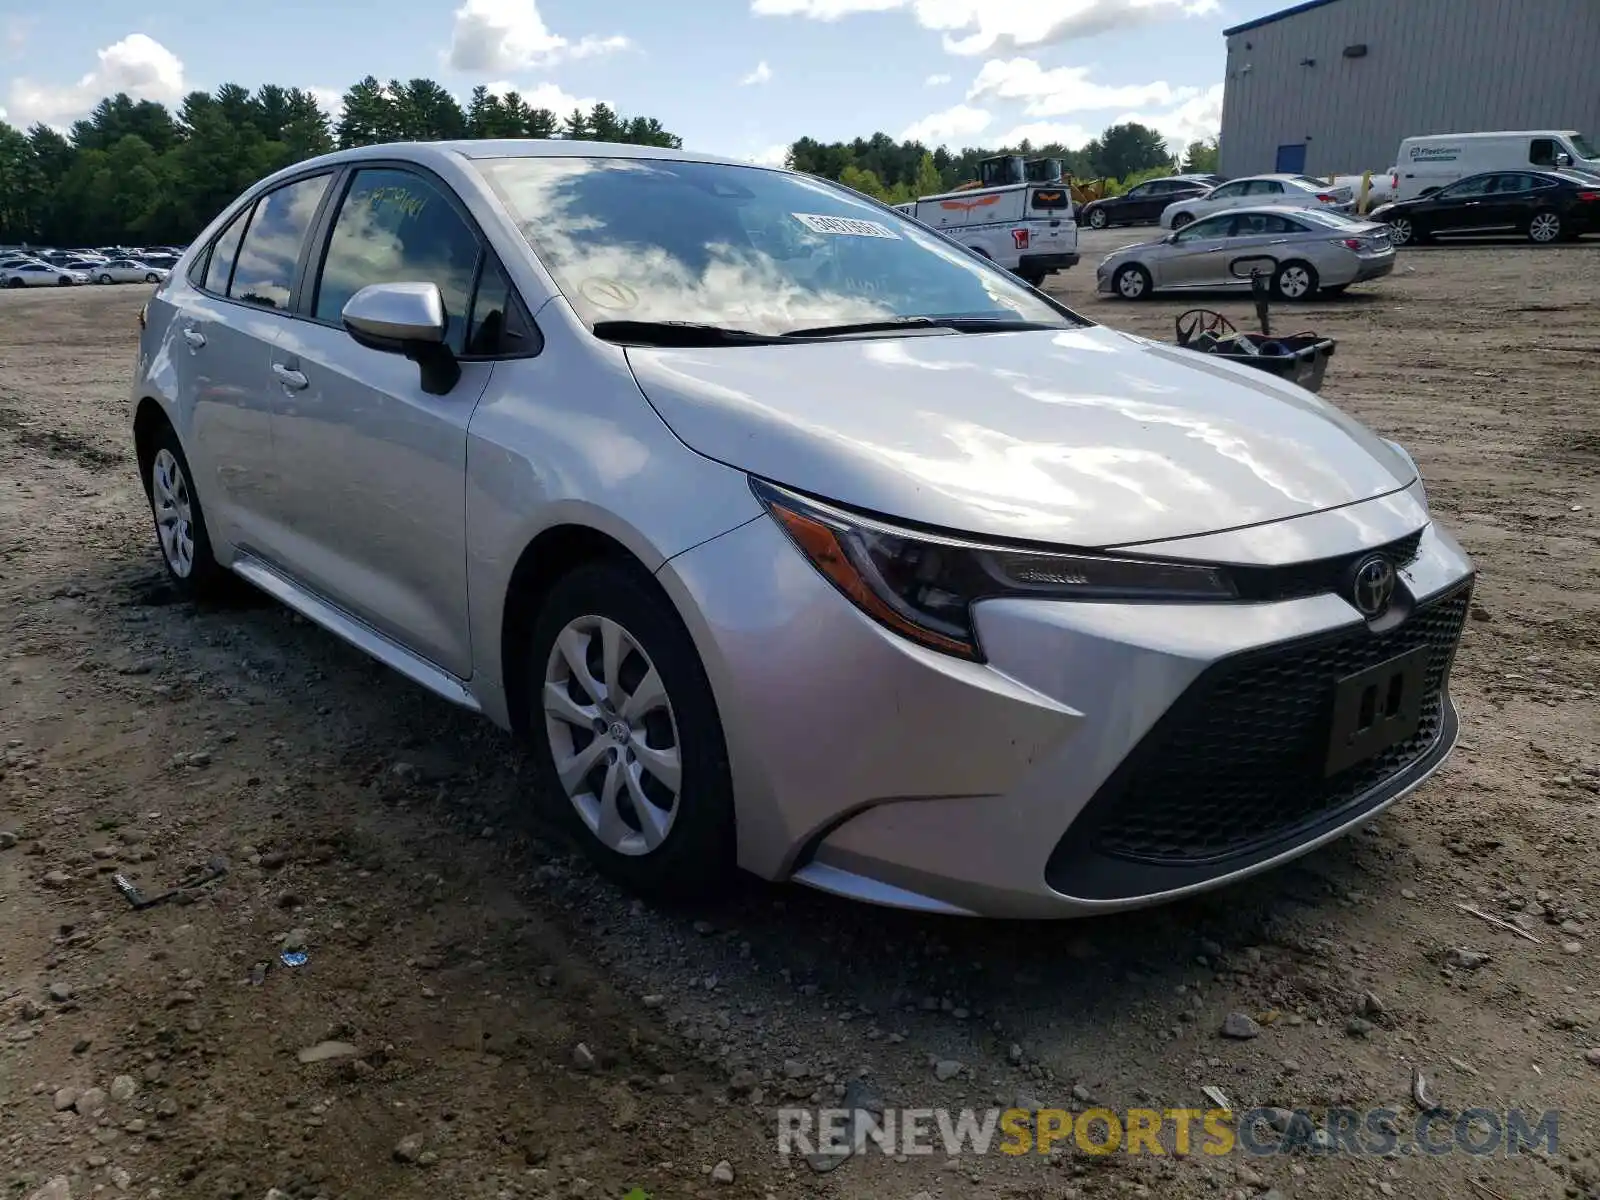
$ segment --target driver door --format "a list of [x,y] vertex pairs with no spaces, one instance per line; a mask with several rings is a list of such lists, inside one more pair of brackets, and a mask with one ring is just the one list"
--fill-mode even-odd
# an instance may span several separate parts
[[1154,260],[1155,286],[1177,288],[1215,286],[1225,277],[1227,252],[1230,232],[1235,219],[1232,214],[1225,213],[1195,221],[1172,236],[1172,240]]
[[[498,272],[473,223],[445,184],[402,165],[364,164],[351,172],[329,220],[326,247],[313,249],[296,320],[279,337],[271,363],[278,393],[272,428],[281,475],[285,565],[301,583],[458,679],[471,675],[465,552],[465,484],[467,427],[494,365],[466,354],[480,262]],[[435,282],[448,316],[447,343],[461,361],[460,381],[444,396],[424,392],[418,366],[403,356],[360,346],[341,326],[342,307],[362,287],[385,282]]]

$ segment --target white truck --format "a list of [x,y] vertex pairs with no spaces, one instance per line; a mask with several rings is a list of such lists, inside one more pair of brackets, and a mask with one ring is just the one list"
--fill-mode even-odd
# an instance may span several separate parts
[[1493,171],[1515,171],[1521,167],[1550,170],[1573,168],[1592,174],[1600,172],[1600,153],[1575,130],[1529,130],[1481,132],[1413,137],[1402,140],[1391,182],[1392,199],[1406,200],[1425,195],[1469,175]]
[[1021,156],[1003,156],[981,162],[979,185],[921,198],[911,207],[915,219],[989,259],[1037,288],[1052,271],[1070,268],[1080,260],[1070,187],[1062,181],[1059,162],[1050,159],[1026,163]]

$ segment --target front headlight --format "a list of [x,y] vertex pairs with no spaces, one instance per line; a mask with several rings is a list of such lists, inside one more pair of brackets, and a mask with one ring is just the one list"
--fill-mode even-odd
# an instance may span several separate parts
[[1212,567],[1084,553],[1069,553],[987,544],[930,532],[900,528],[827,505],[752,477],[753,492],[813,566],[866,615],[893,631],[931,649],[982,662],[971,609],[978,600],[1000,597],[1104,601],[1216,602],[1236,598],[1234,585],[1221,570]]

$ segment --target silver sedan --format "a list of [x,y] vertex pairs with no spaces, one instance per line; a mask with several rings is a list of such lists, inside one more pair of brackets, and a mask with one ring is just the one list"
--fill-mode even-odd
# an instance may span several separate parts
[[1129,246],[1108,255],[1097,267],[1098,291],[1126,299],[1143,299],[1158,290],[1248,288],[1252,269],[1270,275],[1274,292],[1282,300],[1305,300],[1319,293],[1339,293],[1352,284],[1385,276],[1392,271],[1396,254],[1385,226],[1329,211],[1277,206],[1230,210],[1195,222],[1158,240]]
[[1472,565],[1430,515],[1413,459],[1316,396],[1257,371],[1093,325],[976,255],[862,195],[799,173],[635,145],[491,140],[356,148],[294,165],[227,206],[143,311],[131,433],[161,552],[176,590],[197,597],[242,578],[428,690],[527,739],[534,787],[605,872],[640,890],[669,894],[711,886],[734,868],[884,904],[949,914],[1069,916],[1153,903],[1265,870],[1366,822],[1430,775],[1457,740],[1447,676],[1469,604]]

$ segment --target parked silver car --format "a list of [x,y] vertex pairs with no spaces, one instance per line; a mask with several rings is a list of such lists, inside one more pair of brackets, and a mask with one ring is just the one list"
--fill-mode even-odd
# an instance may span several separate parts
[[1249,288],[1252,269],[1267,275],[1278,298],[1303,301],[1320,293],[1340,293],[1354,283],[1380,278],[1392,272],[1396,254],[1386,226],[1328,211],[1273,206],[1233,210],[1198,220],[1160,239],[1125,247],[1107,256],[1097,267],[1098,292],[1128,299],[1142,299],[1159,290]]
[[201,596],[238,575],[425,687],[528,738],[546,796],[603,868],[641,890],[692,891],[742,868],[866,900],[946,913],[1058,917],[1151,903],[1264,870],[1365,822],[1434,771],[1457,739],[1447,682],[1473,575],[1462,549],[1431,521],[1413,460],[1311,394],[1244,368],[1096,326],[889,208],[815,177],[664,150],[565,142],[490,141],[359,148],[300,164],[255,186],[216,219],[146,306],[133,394],[133,437],[166,567],[180,592]]

